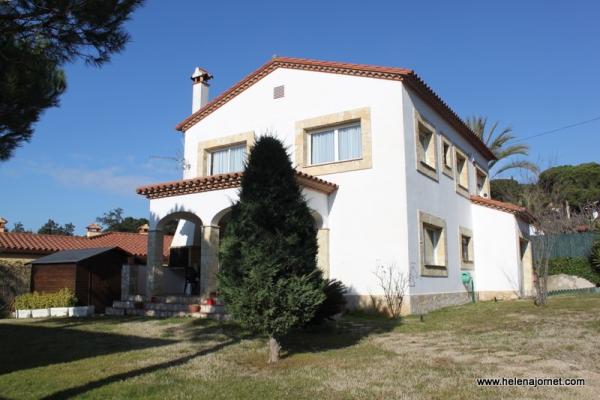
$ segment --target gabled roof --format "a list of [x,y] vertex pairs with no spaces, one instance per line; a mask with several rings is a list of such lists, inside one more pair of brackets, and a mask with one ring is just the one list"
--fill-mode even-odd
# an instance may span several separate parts
[[532,222],[534,218],[526,208],[514,204],[491,199],[473,195],[470,198],[472,203],[476,204],[501,211],[513,214],[520,218],[526,222]]
[[[117,246],[130,253],[136,256],[143,257],[147,256],[147,244],[148,236],[144,234],[117,232],[109,232],[90,237],[37,234],[31,233],[16,233],[2,232],[0,235],[0,253],[15,253],[48,254],[63,250],[74,249],[80,249],[104,247],[113,247]],[[172,236],[165,235],[163,241],[163,255],[168,256],[170,245],[173,238]]]
[[[154,184],[136,188],[137,193],[144,196],[149,199],[153,199],[195,193],[225,189],[230,188],[235,188],[240,186],[243,173],[238,172],[181,180]],[[296,170],[296,178],[298,183],[303,186],[326,194],[329,194],[337,190],[338,185]]]
[[118,247],[102,247],[98,248],[77,249],[60,251],[32,261],[32,264],[46,264],[69,263],[74,263],[88,259],[115,249],[119,249],[124,254],[129,255],[131,254]]
[[72,249],[83,248],[87,246],[89,240],[85,237],[27,233],[2,232],[0,235],[0,252],[18,252],[38,254],[46,254],[66,249]]
[[490,149],[473,133],[456,113],[413,71],[409,69],[400,68],[313,60],[297,58],[275,57],[214,99],[177,125],[176,130],[185,131],[204,118],[253,85],[270,73],[278,68],[295,69],[356,76],[379,79],[394,80],[403,82],[426,102],[430,106],[440,114],[444,119],[489,160],[496,159]]

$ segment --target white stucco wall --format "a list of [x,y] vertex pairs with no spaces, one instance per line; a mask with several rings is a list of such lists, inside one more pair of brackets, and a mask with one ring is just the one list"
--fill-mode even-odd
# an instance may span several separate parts
[[[487,171],[487,162],[471,145],[442,118],[417,96],[405,88],[403,95],[404,130],[406,167],[405,174],[407,185],[407,206],[409,241],[409,263],[415,286],[410,289],[410,294],[454,293],[467,291],[460,278],[461,267],[460,263],[459,226],[473,230],[472,204],[470,200],[456,192],[456,180],[442,173],[442,158],[441,139],[436,137],[438,153],[437,162],[437,182],[417,170],[414,114],[415,108],[435,129],[437,135],[442,134],[455,146],[469,156],[469,185],[473,193],[476,184],[474,160]],[[443,219],[446,223],[448,271],[448,277],[428,277],[420,276],[419,222],[418,218],[419,210]]]
[[[380,293],[372,273],[378,260],[406,265],[407,255],[406,209],[405,184],[403,177],[402,104],[401,82],[342,75],[285,69],[277,69],[185,132],[185,157],[192,164],[188,177],[194,176],[197,169],[197,142],[252,131],[258,136],[270,132],[281,138],[293,155],[296,121],[369,106],[371,117],[372,147],[373,165],[371,169],[323,175],[322,178],[339,185],[339,190],[329,197],[328,212],[330,267],[331,277],[342,280],[354,292],[363,294]],[[285,84],[285,98],[273,99],[273,87]]]
[[473,204],[472,209],[474,225],[474,230],[475,286],[477,291],[509,291],[520,292],[522,276],[520,252],[519,247],[519,233],[520,225],[514,215],[509,213]]
[[[381,294],[373,272],[378,263],[395,264],[406,274],[411,276],[410,294],[459,293],[466,292],[460,278],[459,225],[474,231],[476,290],[503,290],[515,276],[513,258],[502,256],[504,268],[509,277],[505,282],[495,286],[501,266],[487,255],[489,243],[501,242],[503,247],[516,247],[514,216],[511,238],[487,232],[480,237],[484,222],[475,220],[487,217],[484,206],[476,212],[470,200],[456,193],[454,181],[441,172],[441,145],[438,137],[438,182],[417,171],[413,111],[417,110],[453,143],[469,156],[470,187],[474,190],[476,183],[474,162],[485,169],[486,161],[471,145],[419,98],[403,87],[402,82],[281,68],[274,71],[190,128],[185,134],[185,157],[191,165],[184,178],[196,177],[198,142],[252,131],[258,136],[268,133],[275,134],[285,143],[293,161],[296,122],[329,114],[368,107],[370,111],[372,142],[372,168],[318,176],[339,185],[338,191],[329,196],[310,190],[303,190],[310,206],[323,217],[323,227],[329,228],[329,247],[330,277],[343,281],[355,295]],[[186,211],[196,214],[205,226],[215,224],[215,217],[237,199],[237,188],[152,200],[150,204],[150,226],[153,230],[159,220],[173,211]],[[418,214],[420,210],[445,220],[447,229],[448,277],[420,277]],[[182,225],[173,243],[177,245],[191,244],[193,230],[188,225]],[[273,87],[285,84],[285,97],[273,100]],[[487,264],[495,271],[488,276]],[[509,225],[503,218],[494,214],[496,218]]]

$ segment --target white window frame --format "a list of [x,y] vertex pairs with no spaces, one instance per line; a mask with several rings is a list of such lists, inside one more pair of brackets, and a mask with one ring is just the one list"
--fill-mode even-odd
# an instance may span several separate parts
[[231,157],[231,150],[235,148],[244,148],[244,158],[248,157],[247,156],[247,147],[246,143],[237,143],[222,147],[210,149],[209,154],[209,163],[208,170],[210,171],[210,175],[216,175],[223,174],[241,172],[243,171],[243,167],[241,170],[235,171],[222,172],[218,174],[213,173],[213,159],[214,153],[222,151],[226,149],[228,151],[227,158],[228,167],[230,167]]
[[[323,127],[315,130],[311,130],[307,132],[308,137],[307,150],[307,166],[316,166],[351,161],[363,159],[362,138],[363,133],[360,120],[346,123],[340,124],[327,127]],[[360,157],[341,160],[339,158],[339,129],[347,128],[348,127],[357,127],[360,129],[361,141],[361,147],[360,149],[361,153]],[[312,163],[312,135],[332,131],[333,131],[334,139],[334,160],[318,163]]]

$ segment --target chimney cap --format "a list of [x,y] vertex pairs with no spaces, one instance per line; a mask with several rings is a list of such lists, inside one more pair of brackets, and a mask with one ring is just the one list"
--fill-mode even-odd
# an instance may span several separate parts
[[92,223],[85,228],[89,231],[98,231],[102,229],[102,227],[96,223]]
[[191,76],[191,80],[195,83],[207,82],[208,81],[212,79],[213,77],[209,72],[204,70],[199,67],[196,67]]
[[8,221],[2,217],[0,217],[0,224],[6,224]]
[[138,233],[141,234],[147,234],[149,231],[149,226],[146,222],[145,224],[139,226],[138,229]]

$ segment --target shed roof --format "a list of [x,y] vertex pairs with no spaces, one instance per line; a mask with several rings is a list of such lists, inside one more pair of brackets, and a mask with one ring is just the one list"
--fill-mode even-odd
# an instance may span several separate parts
[[130,255],[130,253],[118,247],[103,247],[99,248],[72,249],[60,251],[38,259],[33,261],[32,264],[46,264],[69,263],[76,263],[116,249],[125,254]]

